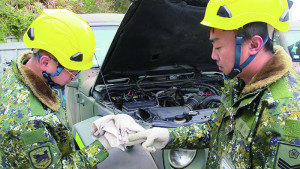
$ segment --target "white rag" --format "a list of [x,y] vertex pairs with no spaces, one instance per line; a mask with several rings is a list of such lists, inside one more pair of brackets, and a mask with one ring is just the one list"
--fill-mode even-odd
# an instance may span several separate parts
[[126,114],[120,114],[116,115],[108,115],[100,118],[94,121],[92,127],[92,136],[95,140],[98,139],[102,136],[104,136],[108,143],[109,143],[111,147],[115,147],[119,148],[124,151],[125,149],[125,143],[127,143],[128,139],[128,134],[136,133],[145,130],[143,127],[136,123],[134,119],[128,115]]

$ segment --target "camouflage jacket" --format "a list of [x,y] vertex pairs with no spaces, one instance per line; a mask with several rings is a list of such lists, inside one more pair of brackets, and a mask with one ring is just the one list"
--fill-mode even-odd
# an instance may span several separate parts
[[275,53],[271,60],[252,78],[246,86],[241,79],[235,79],[225,82],[223,93],[221,99],[222,105],[212,115],[210,119],[207,123],[199,124],[193,124],[189,126],[170,129],[171,140],[165,148],[189,148],[189,149],[209,147],[209,152],[206,167],[214,169],[226,167],[233,168],[285,168],[300,167],[300,117],[299,104],[300,82],[299,75],[291,69],[292,62],[290,58],[280,46],[274,48]]
[[61,101],[58,97],[58,91],[50,88],[30,69],[22,64],[31,57],[31,53],[26,53],[12,61],[12,67],[6,71],[0,85],[0,168],[56,168],[91,168],[106,158],[108,153],[98,140],[81,150],[75,150],[75,146],[71,132],[69,128],[66,116],[66,111],[60,107]]

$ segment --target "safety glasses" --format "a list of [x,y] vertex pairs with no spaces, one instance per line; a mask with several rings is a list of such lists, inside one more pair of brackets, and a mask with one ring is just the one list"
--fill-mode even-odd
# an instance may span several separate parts
[[76,73],[75,74],[68,70],[69,69],[64,68],[64,70],[66,70],[69,74],[73,76],[73,78],[77,78],[77,77],[80,72],[81,71],[76,71]]
[[72,77],[76,79],[78,75],[81,71],[79,71],[73,72],[64,67],[55,59],[51,57],[48,57],[57,63],[59,68],[60,67],[61,67],[69,73]]

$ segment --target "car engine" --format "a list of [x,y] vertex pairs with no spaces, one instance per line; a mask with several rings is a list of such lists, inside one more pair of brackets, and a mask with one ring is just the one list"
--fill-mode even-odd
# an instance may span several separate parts
[[221,88],[223,85],[222,75],[218,74],[200,75],[202,76],[196,78],[188,74],[189,75],[174,75],[154,77],[140,77],[136,83],[127,83],[130,79],[115,80],[113,85],[109,84],[105,85],[97,85],[92,93],[94,98],[100,103],[111,110],[116,113],[125,113],[131,115],[137,119],[149,124],[152,127],[156,126],[163,127],[176,127],[180,125],[187,125],[191,123],[198,123],[207,121],[213,111],[219,106],[220,102]]

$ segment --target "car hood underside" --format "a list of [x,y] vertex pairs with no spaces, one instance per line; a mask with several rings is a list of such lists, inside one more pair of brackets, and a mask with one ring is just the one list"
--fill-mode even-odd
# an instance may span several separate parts
[[106,79],[110,79],[146,75],[155,75],[167,73],[181,73],[195,71],[199,72],[204,71],[218,71],[217,67],[215,63],[211,58],[212,45],[209,41],[209,28],[202,25],[200,23],[204,16],[205,9],[207,2],[203,1],[161,0],[137,0],[132,3],[127,12],[117,32],[111,45],[101,68],[102,73]]

